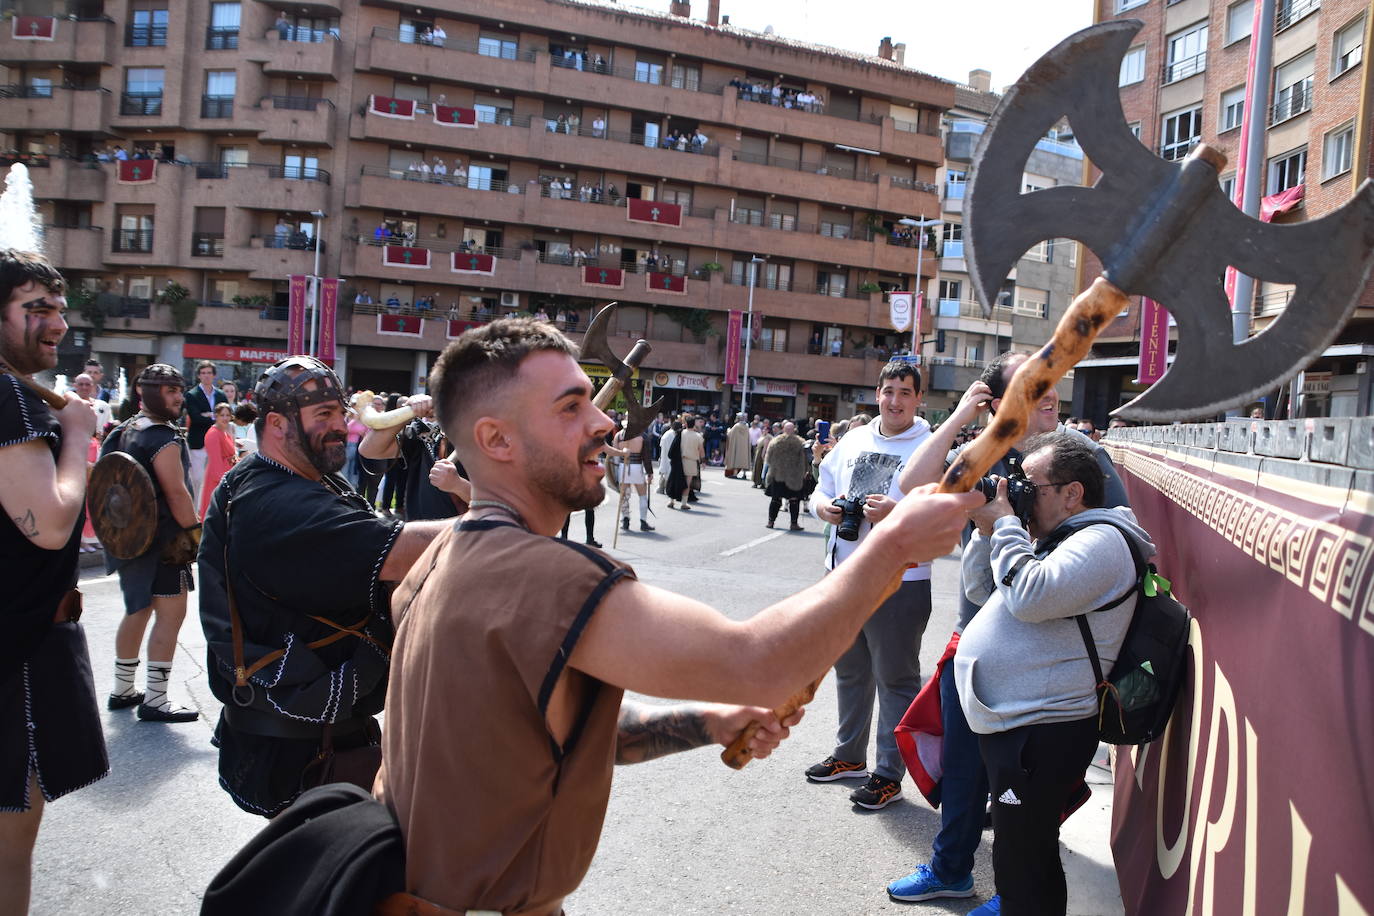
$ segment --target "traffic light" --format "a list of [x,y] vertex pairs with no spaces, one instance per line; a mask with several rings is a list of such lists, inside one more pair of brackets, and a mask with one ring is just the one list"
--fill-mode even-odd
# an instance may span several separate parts
[[937,330],[936,343],[936,352],[943,353],[946,349],[946,331],[942,329]]

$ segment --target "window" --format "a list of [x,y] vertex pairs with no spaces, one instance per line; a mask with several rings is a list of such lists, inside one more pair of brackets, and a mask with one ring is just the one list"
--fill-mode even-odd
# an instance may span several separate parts
[[202,102],[202,118],[230,118],[233,114],[233,101],[236,89],[236,72],[232,70],[210,70],[205,72],[205,90]]
[[1039,262],[1048,262],[1050,259],[1050,244],[1049,240],[1042,240],[1034,245],[1023,254],[1022,259]]
[[765,265],[761,276],[758,281],[760,286],[767,289],[785,291],[791,291],[792,275],[792,266],[788,264],[782,264],[770,262]]
[[838,298],[842,298],[846,295],[847,287],[847,273],[837,272],[819,271],[818,276],[818,287],[816,291],[820,294]]
[[1025,173],[1023,176],[1023,186],[1022,193],[1031,193],[1035,191],[1044,190],[1055,186],[1057,182],[1051,178]]
[[157,115],[161,113],[164,73],[163,68],[128,68],[125,73],[125,86],[121,101],[121,114],[134,116]]
[[699,66],[686,64],[674,64],[672,68],[671,84],[673,88],[685,89],[693,91],[698,91],[700,87],[701,73]]
[[851,233],[851,218],[847,212],[821,211],[820,234],[824,236],[838,238],[849,238]]
[[1125,86],[1141,82],[1144,78],[1145,58],[1145,46],[1130,49],[1122,59],[1119,80],[1119,86]]
[[1242,126],[1245,100],[1245,86],[1242,85],[1222,93],[1220,101],[1220,130],[1225,131]]
[[318,158],[313,156],[294,154],[286,154],[283,158],[283,164],[282,177],[291,180],[319,180],[319,165]]
[[962,295],[962,282],[958,280],[939,279],[938,284],[938,315],[952,317],[959,315],[960,303]]
[[1164,159],[1175,160],[1185,158],[1194,144],[1201,138],[1201,106],[1164,116],[1162,123],[1161,155]]
[[962,258],[964,255],[961,223],[947,221],[943,225],[943,242],[941,256],[947,258]]
[[1225,43],[1230,44],[1250,36],[1252,29],[1255,4],[1253,0],[1238,0],[1227,7],[1226,22]]
[[1347,172],[1353,167],[1354,123],[1348,123],[1325,135],[1323,142],[1323,156],[1322,181]]
[[1236,184],[1236,175],[1233,173],[1219,179],[1220,188],[1224,196],[1229,200],[1235,202]]
[[663,68],[661,64],[645,61],[637,61],[635,65],[635,80],[639,82],[648,83],[657,85],[663,82]]
[[1115,0],[1115,10],[1119,13],[1145,4],[1149,0]]
[[1267,195],[1272,195],[1304,183],[1307,152],[1305,147],[1296,151],[1271,159],[1269,165]]
[[965,195],[967,176],[966,170],[947,169],[946,174],[945,195],[946,199],[963,199]]
[[[282,40],[286,40],[305,43],[321,43],[327,38],[339,38],[338,20],[302,15],[288,16],[288,25],[283,31]],[[402,40],[415,41],[415,36],[407,38],[403,33]]]
[[168,11],[164,3],[159,2],[160,8],[156,8],[147,0],[134,0],[126,33],[126,47],[158,47],[165,46],[167,42]]
[[1312,105],[1315,52],[1310,51],[1275,69],[1274,80],[1275,91],[1273,108],[1271,114],[1271,123],[1277,123],[1308,111]]
[[471,189],[484,190],[502,190],[506,185],[508,173],[504,167],[496,167],[489,165],[481,165],[471,164],[468,169],[468,176],[467,187]]
[[479,36],[478,45],[478,53],[483,56],[496,57],[511,60],[517,59],[517,42],[500,35],[483,33]]
[[1312,12],[1320,8],[1320,0],[1278,0],[1276,15],[1276,29],[1281,30],[1303,18]]
[[1169,37],[1167,41],[1167,60],[1163,82],[1168,83],[1183,79],[1204,71],[1206,67],[1206,52],[1208,36],[1208,24],[1204,22],[1190,27]]
[[26,84],[26,89],[25,96],[29,98],[52,98],[52,79],[45,77],[29,77]]
[[1341,29],[1333,35],[1331,73],[1333,78],[1358,65],[1362,59],[1362,44],[1365,25],[1365,16],[1360,16],[1357,20]]
[[1054,240],[1051,253],[1051,259],[1062,255],[1062,262],[1064,266],[1071,268],[1076,267],[1079,243],[1071,239],[1064,238]]
[[1141,138],[1141,122],[1138,121],[1128,124],[1128,128],[1134,137],[1138,140]]
[[238,48],[238,39],[240,26],[241,2],[211,2],[210,25],[207,32],[206,48],[212,50],[234,49]]
[[1047,318],[1049,293],[1045,290],[1017,286],[1015,291],[1014,310],[1016,314],[1039,318]]
[[[129,213],[121,211],[118,215],[119,229],[114,240],[114,252],[151,253],[153,244],[153,214]],[[130,296],[134,295],[131,288]]]

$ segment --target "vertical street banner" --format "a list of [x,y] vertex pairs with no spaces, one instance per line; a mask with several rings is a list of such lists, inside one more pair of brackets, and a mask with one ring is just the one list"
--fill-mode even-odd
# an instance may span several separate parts
[[433,121],[440,126],[463,128],[478,128],[477,109],[454,106],[453,107],[435,104],[433,108]]
[[401,119],[414,120],[415,116],[415,104],[414,100],[401,99],[378,95],[371,95],[369,101],[369,113],[378,116]]
[[1168,336],[1169,316],[1167,311],[1152,299],[1142,297],[1142,314],[1141,341],[1136,384],[1149,385],[1159,380],[1166,370],[1168,347]]
[[137,184],[155,181],[156,161],[151,159],[130,159],[117,161],[117,181],[122,184]]
[[743,313],[739,310],[730,310],[728,316],[725,349],[726,360],[725,365],[725,384],[735,386],[740,385],[741,335],[743,319]]
[[307,279],[306,275],[289,275],[288,343],[287,350],[291,355],[301,355],[306,353],[306,313]]
[[57,22],[57,18],[49,16],[15,16],[12,20],[12,35],[13,39],[54,41]]
[[665,226],[680,227],[682,223],[682,209],[680,205],[635,198],[627,198],[627,220],[632,222],[647,223]]
[[896,332],[903,332],[911,327],[913,319],[913,294],[908,291],[891,291],[889,295],[890,322]]
[[319,350],[318,355],[321,360],[332,364],[335,358],[336,328],[340,279],[336,278],[324,278],[318,281],[321,285],[319,294],[320,324],[318,343]]

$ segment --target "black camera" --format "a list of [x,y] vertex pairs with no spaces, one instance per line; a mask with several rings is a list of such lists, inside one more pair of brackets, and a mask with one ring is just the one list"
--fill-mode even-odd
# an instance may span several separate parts
[[[1021,522],[1024,527],[1028,527],[1036,496],[1036,486],[1024,477],[1014,475],[1007,477],[1007,498],[1015,515]],[[987,476],[976,482],[975,489],[985,496],[985,500],[989,502],[996,498],[999,477]]]
[[850,541],[857,540],[860,523],[864,520],[863,511],[867,500],[863,498],[854,498],[838,497],[832,501],[832,505],[839,508],[842,514],[836,533],[838,538]]

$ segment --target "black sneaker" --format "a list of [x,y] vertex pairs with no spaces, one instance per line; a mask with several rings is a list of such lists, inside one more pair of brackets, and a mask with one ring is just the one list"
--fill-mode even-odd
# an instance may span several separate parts
[[640,522],[640,530],[646,532],[650,532],[655,530],[655,527],[651,525],[645,520],[641,519]]
[[853,762],[837,760],[834,756],[829,756],[822,761],[808,768],[805,772],[807,779],[814,782],[827,782],[842,779],[864,778],[869,776],[865,762]]
[[900,783],[874,773],[865,784],[851,793],[850,800],[855,804],[861,807],[872,810],[879,810],[901,797],[902,792]]
[[621,528],[626,531],[630,530],[630,519],[627,517],[622,517],[621,522]]
[[145,703],[140,705],[137,710],[137,719],[144,721],[171,723],[178,723],[194,721],[198,718],[198,710],[177,706],[169,703],[159,707],[154,707]]

